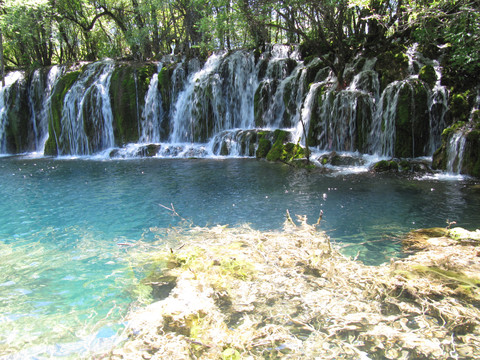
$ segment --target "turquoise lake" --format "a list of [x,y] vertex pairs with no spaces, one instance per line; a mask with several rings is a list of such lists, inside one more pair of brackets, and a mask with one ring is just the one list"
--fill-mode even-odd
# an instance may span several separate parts
[[411,229],[446,225],[447,220],[456,221],[458,226],[473,230],[480,226],[480,186],[472,180],[448,180],[372,174],[368,172],[353,174],[327,174],[316,170],[309,172],[284,165],[249,159],[135,159],[125,160],[59,159],[19,157],[2,157],[0,161],[0,337],[0,357],[15,359],[75,358],[114,345],[122,328],[122,320],[135,298],[135,286],[141,275],[129,266],[128,245],[141,241],[152,242],[159,239],[150,228],[176,226],[180,220],[160,205],[173,206],[181,216],[200,226],[222,224],[233,226],[249,223],[252,228],[263,230],[281,230],[287,208],[291,214],[307,215],[311,223],[315,222],[320,212],[325,212],[321,226],[346,255],[353,256],[370,265],[380,264],[395,256],[402,256],[400,237]]

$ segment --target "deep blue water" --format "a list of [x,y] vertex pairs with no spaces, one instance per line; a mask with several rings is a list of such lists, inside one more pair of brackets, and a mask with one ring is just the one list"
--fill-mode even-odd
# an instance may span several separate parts
[[235,225],[249,223],[253,228],[265,230],[281,229],[286,213],[307,215],[311,223],[316,222],[320,209],[324,212],[322,227],[346,254],[354,256],[368,264],[379,264],[394,256],[401,256],[398,238],[411,229],[446,225],[447,219],[472,230],[480,226],[480,186],[472,181],[450,181],[418,179],[366,173],[343,175],[326,175],[316,170],[309,172],[284,165],[249,159],[148,159],[126,160],[59,159],[6,157],[0,159],[0,333],[0,357],[8,355],[14,358],[45,358],[80,353],[105,345],[121,326],[121,320],[134,296],[131,291],[138,280],[129,267],[126,248],[118,243],[155,240],[150,227],[166,227],[177,224],[179,220],[161,206],[173,204],[180,215],[201,226],[219,224]]

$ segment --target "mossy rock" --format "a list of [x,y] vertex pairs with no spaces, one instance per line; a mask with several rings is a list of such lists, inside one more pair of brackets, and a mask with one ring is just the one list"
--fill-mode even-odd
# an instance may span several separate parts
[[399,164],[399,169],[403,171],[409,171],[413,168],[412,167],[411,163],[407,160],[403,159],[405,160],[401,160]]
[[325,120],[320,118],[320,112],[322,108],[324,101],[334,102],[334,96],[324,97],[328,89],[324,86],[317,88],[317,93],[315,97],[312,105],[312,109],[309,127],[307,137],[308,146],[312,147],[321,145],[321,136],[324,132],[325,129],[328,129],[328,126],[321,121]]
[[266,157],[270,150],[272,146],[272,144],[270,140],[266,138],[264,134],[259,134],[259,138],[258,145],[256,152],[256,157],[259,158],[266,158]]
[[288,142],[289,136],[290,138],[290,133],[286,131],[278,129],[274,131],[273,136],[274,143],[267,155],[266,158],[269,161],[277,161],[290,162],[297,159],[303,158],[305,155],[305,149],[298,144]]
[[286,162],[290,162],[297,159],[301,159],[305,157],[306,153],[305,149],[297,143],[297,144],[292,143],[288,143],[286,144],[285,144],[283,153],[281,159],[282,160]]
[[273,145],[265,158],[269,161],[279,161],[283,153],[283,145],[287,138],[289,134],[289,133],[283,130],[278,129],[274,131],[273,136]]
[[468,128],[471,124],[471,123],[458,122],[443,131],[442,136],[442,146],[433,154],[432,167],[439,170],[446,170],[448,155],[447,150],[448,146],[447,145],[450,141],[453,135],[458,132],[462,132],[465,137],[465,145],[463,155],[462,167],[460,170],[461,173],[480,178],[480,129]]
[[49,125],[49,136],[45,145],[44,154],[54,156],[59,155],[59,150],[69,150],[64,148],[67,144],[62,144],[60,137],[59,137],[62,131],[62,123],[61,125],[63,106],[64,100],[67,93],[83,71],[78,70],[67,73],[60,78],[57,83],[51,97],[51,111],[48,123]]
[[431,65],[424,65],[420,70],[418,75],[419,79],[427,84],[432,88],[434,87],[437,80],[437,76],[434,67]]
[[425,152],[429,139],[429,126],[428,91],[421,81],[416,80],[405,82],[400,86],[395,123],[395,129],[396,135],[395,139],[394,156],[402,158],[416,157],[427,155]]
[[268,82],[261,82],[257,88],[254,95],[254,115],[255,127],[260,128],[265,127],[264,114],[268,110],[269,104],[269,95],[271,91],[271,84]]
[[[30,143],[31,145],[33,138],[33,130],[29,132],[30,122],[30,116],[29,105],[27,102],[28,96],[27,91],[27,84],[25,80],[19,80],[10,87],[8,94],[8,109],[5,130],[6,134],[7,152],[12,153],[19,153],[27,151]],[[29,139],[29,135],[32,135],[32,139]]]
[[239,137],[241,145],[241,154],[243,155],[250,156],[254,156],[255,154],[255,146],[257,139],[257,132],[254,130],[245,130],[247,131],[242,131],[240,137]]
[[153,157],[157,155],[161,148],[161,145],[157,144],[149,144],[147,145],[142,147],[139,151],[139,155],[143,157]]
[[449,104],[449,108],[451,115],[455,121],[467,121],[469,117],[470,113],[470,109],[468,101],[468,93],[462,93],[458,94],[452,94]]
[[114,120],[114,134],[117,147],[125,144],[138,141],[139,136],[138,129],[138,123],[143,110],[145,95],[148,90],[151,78],[156,70],[156,65],[149,63],[134,63],[130,64],[122,64],[115,69],[112,75],[110,89],[110,93],[111,103]]
[[432,159],[432,168],[436,170],[446,170],[447,164],[447,160],[446,147],[444,141],[441,146],[434,152]]
[[385,172],[390,171],[397,172],[398,170],[398,164],[396,161],[392,160],[388,161],[389,160],[382,160],[374,164],[373,169],[374,172]]
[[480,178],[480,130],[472,130],[467,132],[465,136],[466,136],[464,155],[462,165],[462,172],[469,175]]
[[[325,63],[318,58],[315,58],[307,65],[305,77],[305,84],[310,84],[317,81],[317,73],[318,75],[321,70],[325,69]],[[320,77],[323,77],[324,72],[322,70],[322,75],[321,73]],[[327,75],[328,77],[328,72]]]
[[376,63],[375,68],[379,75],[381,90],[385,89],[387,85],[395,81],[401,80],[405,78],[408,74],[408,68],[409,62],[408,57],[406,54],[406,48],[398,48],[396,49],[387,51],[379,55]]

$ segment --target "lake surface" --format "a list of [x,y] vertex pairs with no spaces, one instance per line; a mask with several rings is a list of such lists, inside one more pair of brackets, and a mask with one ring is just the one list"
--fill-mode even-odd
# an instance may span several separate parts
[[0,336],[0,356],[16,359],[66,357],[107,346],[118,339],[114,336],[122,327],[122,319],[135,296],[133,289],[139,280],[128,264],[128,248],[120,244],[156,240],[151,228],[178,225],[179,219],[161,206],[173,204],[180,215],[198,225],[228,224],[232,226],[248,223],[255,229],[268,230],[281,229],[286,213],[307,215],[310,222],[315,223],[320,211],[325,212],[321,226],[346,255],[356,256],[365,263],[373,265],[387,261],[393,256],[402,256],[399,238],[411,229],[446,225],[447,220],[456,221],[457,225],[473,230],[480,226],[480,188],[474,181],[407,178],[388,175],[374,175],[366,172],[355,174],[325,174],[316,170],[309,172],[284,165],[249,159],[156,159],[110,160],[0,157]]

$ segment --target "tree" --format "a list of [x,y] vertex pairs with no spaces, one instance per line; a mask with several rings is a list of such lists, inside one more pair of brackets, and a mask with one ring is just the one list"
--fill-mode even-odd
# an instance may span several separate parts
[[[0,72],[2,87],[6,86],[5,85],[5,65],[4,60],[3,41],[3,32],[1,26],[0,27]],[[0,7],[1,5],[0,11],[0,15],[3,14],[3,10],[4,2],[3,0],[0,0]]]

